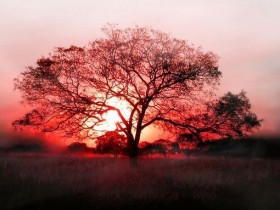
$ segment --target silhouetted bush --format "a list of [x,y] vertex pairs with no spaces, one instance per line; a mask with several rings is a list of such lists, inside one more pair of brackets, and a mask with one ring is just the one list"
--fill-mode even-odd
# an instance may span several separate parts
[[140,148],[139,150],[141,155],[153,155],[157,154],[165,156],[168,156],[180,152],[179,144],[177,142],[173,142],[168,140],[163,139],[159,139],[151,143],[147,142],[141,142],[140,144]]
[[139,151],[141,155],[146,155],[148,156],[158,154],[166,156],[166,151],[163,145],[151,143],[146,143],[146,144],[140,147]]
[[86,143],[76,142],[71,143],[67,148],[68,148],[68,151],[73,152],[90,152],[92,149],[87,146]]

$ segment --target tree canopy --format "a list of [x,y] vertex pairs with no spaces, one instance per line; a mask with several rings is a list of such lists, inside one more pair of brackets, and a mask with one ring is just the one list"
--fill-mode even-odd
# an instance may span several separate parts
[[184,140],[200,143],[204,140],[229,138],[232,139],[241,138],[246,136],[251,133],[254,129],[259,127],[261,122],[257,117],[255,113],[250,110],[251,106],[245,92],[243,90],[238,94],[234,94],[230,92],[219,98],[210,102],[206,105],[205,110],[202,114],[195,115],[195,118],[188,118],[187,124],[190,124],[194,126],[194,129],[189,132],[182,132],[179,136],[177,140],[179,141],[186,141]]
[[[14,121],[14,126],[31,126],[36,127],[44,132],[58,132],[66,137],[87,138],[96,138],[96,128],[105,121],[104,114],[111,112],[116,112],[119,119],[116,123],[116,131],[125,135],[130,156],[136,156],[142,131],[147,127],[154,124],[172,132],[183,132],[198,135],[209,132],[214,132],[223,135],[239,133],[239,129],[250,132],[252,128],[259,126],[259,121],[254,114],[249,111],[250,106],[244,92],[238,95],[229,93],[217,100],[213,97],[222,73],[218,70],[218,56],[212,52],[203,52],[201,48],[196,48],[184,40],[179,40],[171,37],[167,34],[153,29],[140,27],[121,29],[115,26],[108,25],[102,29],[107,37],[94,40],[86,47],[72,46],[68,48],[56,48],[54,52],[47,57],[43,57],[38,60],[35,66],[28,67],[15,81],[15,86],[22,94],[22,101],[35,108],[19,120]],[[111,101],[116,99],[124,104],[130,115],[125,115],[123,111]]]

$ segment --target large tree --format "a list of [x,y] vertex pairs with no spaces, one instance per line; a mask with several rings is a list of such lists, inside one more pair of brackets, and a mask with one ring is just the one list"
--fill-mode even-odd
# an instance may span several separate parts
[[[153,124],[175,131],[182,129],[191,133],[198,133],[201,126],[196,119],[200,119],[212,100],[221,74],[218,68],[218,56],[211,52],[204,52],[199,48],[195,48],[183,40],[179,40],[159,31],[148,28],[139,27],[122,29],[110,25],[103,28],[106,38],[97,39],[85,47],[58,48],[47,57],[40,58],[35,66],[28,67],[15,81],[15,88],[21,91],[23,101],[35,108],[22,118],[14,122],[15,126],[34,126],[45,132],[58,132],[68,137],[73,136],[81,138],[96,138],[95,129],[105,120],[104,115],[109,112],[115,111],[120,119],[116,124],[116,130],[126,136],[129,157],[135,157],[138,153],[138,146],[143,129]],[[130,115],[125,115],[123,111],[115,104],[111,102],[117,100],[126,105]]]

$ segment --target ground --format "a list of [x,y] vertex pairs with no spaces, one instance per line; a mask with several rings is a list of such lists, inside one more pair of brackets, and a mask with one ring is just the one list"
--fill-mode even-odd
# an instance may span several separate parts
[[13,154],[0,154],[0,210],[13,209],[109,209],[226,209],[243,209],[262,210],[277,209],[280,204],[280,165],[279,159],[239,158],[229,158],[204,156],[177,158],[141,158],[137,167],[131,167],[127,158],[114,158],[71,155]]

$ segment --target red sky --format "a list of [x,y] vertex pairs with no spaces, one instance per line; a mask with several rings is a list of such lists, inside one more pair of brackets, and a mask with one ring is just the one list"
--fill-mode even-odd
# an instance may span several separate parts
[[103,0],[59,0],[1,0],[0,5],[0,94],[0,125],[10,126],[11,121],[22,113],[19,93],[13,91],[13,79],[23,71],[26,66],[34,65],[38,58],[49,53],[56,47],[66,47],[72,45],[85,46],[90,41],[101,36],[100,28],[107,23],[117,23],[121,27],[128,27],[136,25],[143,26],[149,26],[167,33],[174,37],[187,40],[197,46],[202,46],[204,50],[216,52],[220,58],[220,69],[223,74],[218,94],[222,94],[228,91],[236,93],[244,89],[250,99],[253,109],[259,117],[264,119],[263,125],[256,134],[263,134],[280,135],[280,71],[280,0],[211,0],[152,0]]

